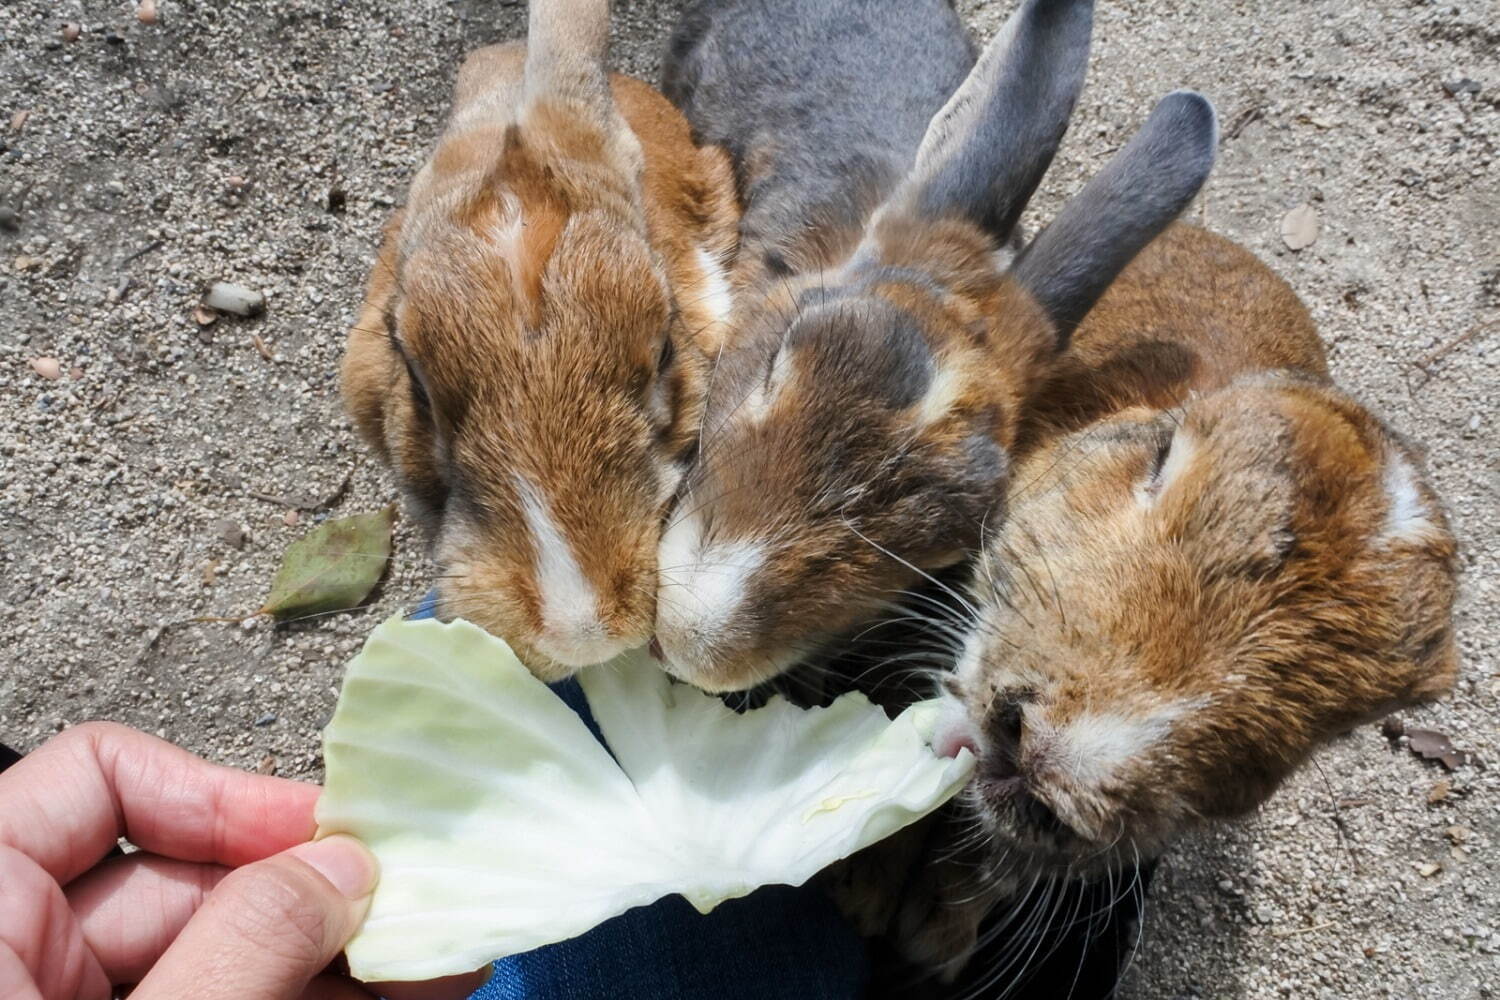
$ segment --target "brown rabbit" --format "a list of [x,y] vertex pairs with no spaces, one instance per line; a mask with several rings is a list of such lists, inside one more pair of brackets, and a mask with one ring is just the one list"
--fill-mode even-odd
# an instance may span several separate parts
[[431,158],[416,176],[405,207],[389,222],[359,320],[350,334],[343,372],[345,403],[359,431],[393,469],[409,503],[430,528],[441,576],[439,614],[464,617],[508,639],[537,675],[551,679],[648,641],[653,624],[659,527],[699,424],[708,360],[729,309],[729,281],[738,217],[730,168],[723,152],[694,146],[686,121],[659,93],[639,81],[605,72],[608,0],[552,0],[531,4],[528,44],[497,45],[471,53],[459,73],[451,118]]
[[1141,253],[1077,329],[1070,352],[1036,397],[1021,435],[1007,518],[985,547],[969,595],[977,619],[947,687],[940,750],[975,752],[979,764],[963,805],[976,822],[965,858],[924,867],[891,928],[909,958],[956,973],[987,910],[1039,881],[1106,874],[1152,859],[1178,834],[1205,821],[1238,816],[1260,805],[1319,744],[1353,726],[1446,693],[1457,672],[1451,614],[1456,570],[1454,541],[1414,448],[1328,381],[1323,350],[1307,312],[1289,287],[1247,251],[1205,231],[1178,224]]

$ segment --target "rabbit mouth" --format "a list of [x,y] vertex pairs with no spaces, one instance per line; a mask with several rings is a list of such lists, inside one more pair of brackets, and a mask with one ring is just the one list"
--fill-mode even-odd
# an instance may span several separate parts
[[1129,859],[1131,850],[1129,837],[1101,843],[1082,835],[1071,827],[1047,804],[1024,787],[1024,778],[979,778],[970,788],[971,799],[987,829],[991,855],[994,859],[996,870],[1048,877],[1085,877],[1104,872]]

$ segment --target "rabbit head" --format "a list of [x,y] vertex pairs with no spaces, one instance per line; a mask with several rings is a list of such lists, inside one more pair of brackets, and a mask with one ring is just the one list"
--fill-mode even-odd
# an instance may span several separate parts
[[1450,687],[1457,667],[1450,618],[1455,586],[1455,544],[1416,453],[1367,410],[1318,378],[1275,372],[1249,374],[1170,411],[1138,407],[1046,443],[1016,468],[1009,517],[985,548],[972,588],[978,618],[950,684],[943,750],[968,745],[980,758],[970,795],[996,857],[1023,873],[1088,873],[1157,854],[1174,835],[1202,821],[1239,815],[1259,805],[1322,741],[1396,708],[1436,698]]
[[451,118],[434,154],[415,178],[405,209],[389,225],[359,322],[351,332],[344,370],[344,394],[355,423],[395,472],[410,505],[430,527],[440,571],[440,614],[463,616],[507,639],[538,676],[551,679],[647,641],[655,613],[655,568],[660,526],[699,420],[707,361],[696,336],[710,337],[725,308],[721,264],[733,250],[735,213],[731,173],[722,153],[695,148],[680,114],[646,85],[606,75],[607,2],[532,3],[528,46],[496,46],[472,53],[461,71]]

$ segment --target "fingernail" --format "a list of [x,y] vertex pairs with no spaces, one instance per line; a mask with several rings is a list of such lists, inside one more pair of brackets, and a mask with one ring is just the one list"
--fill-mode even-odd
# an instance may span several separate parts
[[291,848],[288,853],[317,870],[346,897],[352,900],[363,898],[373,890],[377,879],[377,864],[374,857],[364,845],[354,838],[344,835],[333,835],[316,841]]

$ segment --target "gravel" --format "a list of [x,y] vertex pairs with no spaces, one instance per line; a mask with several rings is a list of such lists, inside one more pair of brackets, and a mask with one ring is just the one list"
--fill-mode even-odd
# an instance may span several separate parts
[[[313,778],[321,772],[317,736],[332,707],[341,664],[375,622],[416,600],[431,572],[409,527],[399,529],[394,567],[369,610],[286,625],[192,621],[258,608],[284,547],[322,517],[374,510],[392,497],[391,484],[353,439],[337,403],[336,366],[378,231],[437,131],[459,54],[481,42],[520,35],[525,8],[516,2],[159,0],[153,24],[126,1],[8,0],[0,8],[0,599],[0,739],[28,748],[84,718],[120,719],[237,766]],[[1500,370],[1500,36],[1496,3],[1101,0],[1091,81],[1033,223],[1118,147],[1162,92],[1191,85],[1214,99],[1224,122],[1220,166],[1192,216],[1250,246],[1296,285],[1321,323],[1339,379],[1426,447],[1462,543],[1465,580],[1458,616],[1464,671],[1454,698],[1407,721],[1445,733],[1479,760],[1449,773],[1368,725],[1334,744],[1255,817],[1205,833],[1173,853],[1162,873],[1127,994],[1133,997],[1500,997],[1500,709],[1496,401]],[[617,2],[617,65],[652,79],[674,3]],[[193,318],[210,286],[223,280],[264,295],[264,315]],[[1316,239],[1296,252],[1282,240],[1282,218],[1305,204],[1316,216]],[[959,0],[978,32],[989,35],[1009,4]]]

